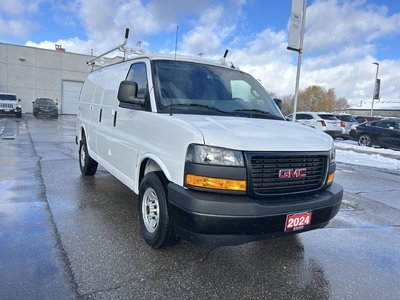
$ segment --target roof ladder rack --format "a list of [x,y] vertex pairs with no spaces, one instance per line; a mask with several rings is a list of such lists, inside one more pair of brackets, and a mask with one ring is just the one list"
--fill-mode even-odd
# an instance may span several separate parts
[[96,64],[96,60],[97,60],[114,51],[118,50],[122,52],[124,52],[124,61],[125,59],[125,50],[126,52],[125,46],[127,43],[129,35],[129,28],[126,28],[125,33],[125,38],[124,42],[120,45],[98,56],[94,58],[87,61],[87,64],[92,66],[92,71],[94,66],[105,66],[102,64],[100,65]]

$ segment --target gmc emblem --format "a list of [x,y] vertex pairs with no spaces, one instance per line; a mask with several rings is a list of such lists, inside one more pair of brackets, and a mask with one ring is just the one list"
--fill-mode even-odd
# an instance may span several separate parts
[[302,178],[306,177],[306,173],[307,169],[305,168],[301,168],[297,169],[283,169],[279,170],[279,178],[282,179]]

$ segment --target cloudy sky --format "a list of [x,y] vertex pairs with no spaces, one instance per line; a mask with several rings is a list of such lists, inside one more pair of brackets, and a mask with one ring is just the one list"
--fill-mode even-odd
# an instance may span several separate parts
[[[76,0],[68,1],[54,0],[0,0],[0,42],[54,49],[54,44],[62,44],[67,51],[88,54],[93,50],[95,55],[115,46],[123,40],[124,31],[127,26],[131,29],[130,42],[131,47],[141,39],[147,49],[163,52],[174,52],[176,26],[179,24],[178,53],[196,55],[202,52],[204,57],[217,58],[222,56],[227,47],[230,51],[228,58],[241,68],[261,81],[266,89],[282,96],[294,93],[297,58],[297,52],[287,51],[288,29],[291,6],[291,0],[270,1],[256,0]],[[308,0],[303,62],[300,87],[304,88],[310,85],[321,85],[327,88],[334,88],[338,97],[346,97],[353,106],[372,97],[376,65],[371,64],[376,61],[380,63],[379,74],[381,81],[381,99],[400,99],[400,0],[356,0],[352,1],[328,0]]]

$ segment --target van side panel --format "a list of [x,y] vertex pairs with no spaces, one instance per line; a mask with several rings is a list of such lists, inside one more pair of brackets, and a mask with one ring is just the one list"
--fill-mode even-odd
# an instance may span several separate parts
[[89,74],[83,86],[79,100],[78,119],[78,126],[77,131],[78,138],[80,135],[80,131],[82,127],[84,128],[89,152],[90,155],[94,158],[93,154],[97,152],[96,147],[96,143],[94,131],[97,124],[92,121],[92,104],[94,93],[96,86],[95,81],[94,83],[92,74]]
[[[101,96],[101,104],[96,104],[95,115],[96,125],[97,153],[104,161],[109,162],[112,154],[111,145],[113,142],[113,133],[112,133],[114,121],[115,111],[113,108],[118,104],[117,95],[120,82],[125,79],[129,65],[130,64],[123,63],[97,71],[96,70],[97,76],[96,80],[97,88],[96,94],[98,95],[95,101],[98,102]],[[100,118],[100,110],[101,112],[101,121]]]

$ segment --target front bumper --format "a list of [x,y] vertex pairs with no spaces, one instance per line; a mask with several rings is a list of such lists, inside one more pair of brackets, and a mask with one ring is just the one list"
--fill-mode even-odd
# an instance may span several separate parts
[[22,109],[19,107],[15,107],[17,108],[6,108],[8,109],[1,108],[0,111],[0,115],[21,115],[22,113]]
[[48,116],[58,116],[58,110],[52,110],[48,111],[37,109],[32,112],[37,115]]
[[308,195],[300,195],[288,197],[278,197],[274,199],[254,199],[246,196],[216,193],[201,192],[185,189],[177,185],[170,183],[168,189],[169,210],[174,223],[176,232],[179,237],[196,243],[207,244],[228,245],[239,244],[256,240],[260,240],[287,234],[293,234],[284,232],[287,214],[312,211],[312,218],[311,225],[295,232],[297,233],[319,228],[325,227],[332,218],[338,213],[344,192],[341,186],[334,183],[327,189],[321,192]]

